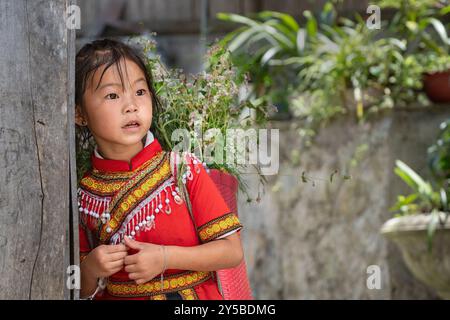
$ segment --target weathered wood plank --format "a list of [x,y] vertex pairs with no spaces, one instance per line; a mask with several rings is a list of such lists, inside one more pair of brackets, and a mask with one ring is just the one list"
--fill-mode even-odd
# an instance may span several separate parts
[[1,112],[0,125],[0,197],[0,269],[3,279],[0,283],[0,299],[61,299],[66,297],[65,280],[68,247],[66,239],[69,226],[69,177],[67,104],[68,90],[68,57],[67,53],[68,35],[65,20],[67,0],[41,1],[26,1],[2,0],[0,4],[0,105]]
[[[74,265],[79,266],[79,240],[78,221],[77,186],[76,159],[75,132],[75,64],[76,48],[75,44],[76,34],[75,30],[68,30],[67,52],[68,62],[67,70],[68,88],[67,102],[68,110],[67,114],[68,124],[68,148],[70,175],[69,187],[70,195],[70,207],[68,220],[70,227],[66,231],[66,248],[69,248],[66,253],[66,265]],[[79,289],[75,289],[65,293],[65,298],[75,299],[73,300],[79,299]],[[75,4],[77,0],[70,0],[68,4]],[[66,277],[68,276],[66,272]]]

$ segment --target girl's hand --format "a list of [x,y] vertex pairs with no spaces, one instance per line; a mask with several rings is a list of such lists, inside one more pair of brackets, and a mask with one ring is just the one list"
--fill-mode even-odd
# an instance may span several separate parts
[[162,272],[164,267],[164,253],[162,247],[159,245],[148,243],[139,242],[125,237],[125,245],[130,248],[138,251],[136,254],[127,256],[124,260],[125,264],[125,271],[129,273],[129,278],[139,284],[141,284],[149,281]]
[[122,269],[124,265],[124,259],[127,255],[127,249],[125,245],[121,244],[117,245],[101,245],[97,247],[91,251],[83,262],[85,263],[89,273],[95,278],[108,277],[116,273]]

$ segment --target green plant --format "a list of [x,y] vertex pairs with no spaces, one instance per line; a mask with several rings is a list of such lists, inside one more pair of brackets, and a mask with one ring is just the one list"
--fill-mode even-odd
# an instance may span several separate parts
[[450,186],[450,119],[440,124],[441,131],[437,140],[433,145],[428,148],[428,164],[435,179],[438,183],[440,187],[447,188]]
[[[243,25],[239,28],[228,34],[221,40],[221,44],[227,47],[232,54],[233,62],[241,74],[249,74],[253,85],[251,98],[256,105],[271,103],[279,104],[286,104],[288,93],[296,88],[298,79],[296,75],[301,67],[298,63],[298,58],[303,56],[307,53],[309,40],[317,35],[317,23],[308,10],[303,13],[307,20],[303,29],[292,16],[284,13],[271,11],[264,11],[247,17],[241,15],[226,13],[220,13],[216,16],[222,20]],[[324,15],[324,19],[329,18],[331,11]]]
[[[339,18],[331,24],[319,24],[319,35],[312,40],[312,49],[309,55],[301,59],[300,63],[304,66],[299,74],[301,78],[299,92],[322,89],[329,94],[329,99],[322,104],[338,100],[341,107],[345,108],[352,104],[356,104],[357,115],[361,119],[363,112],[363,105],[375,106],[374,112],[384,107],[403,106],[419,101],[423,106],[429,103],[421,92],[423,73],[434,66],[450,63],[448,56],[439,56],[440,60],[433,59],[439,55],[439,50],[435,51],[425,50],[412,54],[410,46],[411,39],[417,40],[418,35],[402,36],[402,32],[386,35],[378,31],[368,29],[365,22],[357,15],[355,21]],[[378,91],[376,96],[369,97],[372,101],[363,102],[364,91]],[[443,26],[441,22],[435,18],[427,17],[424,21],[430,24]],[[351,90],[354,99],[349,101],[345,95],[345,90]],[[424,38],[429,37],[425,31],[419,34]],[[392,23],[390,27],[394,25],[400,28],[401,22]],[[443,37],[447,38],[444,27]]]
[[428,213],[433,210],[448,211],[447,190],[440,188],[438,192],[431,182],[425,180],[405,163],[397,159],[394,172],[415,192],[407,196],[399,196],[396,204],[390,209],[393,211],[397,211],[401,214],[407,214]]
[[302,121],[301,134],[312,139],[319,128],[338,115],[346,114],[351,116],[355,115],[357,120],[362,120],[374,113],[395,107],[406,107],[410,105],[428,105],[429,101],[422,91],[422,81],[424,69],[416,56],[406,56],[406,42],[393,38],[380,38],[378,33],[367,28],[364,21],[357,17],[357,22],[346,19],[339,19],[328,24],[319,24],[318,36],[310,41],[310,49],[307,55],[298,59],[298,63],[302,65],[298,75],[299,79],[298,89],[291,97],[291,105],[294,115]]
[[[438,187],[434,187],[430,182],[426,181],[418,174],[406,164],[397,159],[396,164],[395,172],[414,192],[406,196],[402,195],[398,196],[396,204],[390,209],[391,211],[398,212],[398,216],[418,213],[431,214],[431,219],[428,226],[428,235],[427,239],[429,248],[431,251],[432,238],[439,224],[444,225],[450,213],[449,210],[449,192],[448,188]],[[438,212],[445,212],[445,218],[442,220]]]
[[438,139],[433,145],[428,148],[428,165],[434,177],[433,183],[425,180],[406,164],[399,160],[396,161],[395,173],[414,191],[406,196],[400,195],[391,210],[401,215],[415,214],[420,213],[431,214],[432,218],[428,227],[428,239],[430,246],[432,237],[439,222],[446,223],[440,220],[439,212],[445,212],[445,221],[450,213],[450,201],[449,197],[450,191],[450,119],[440,124],[441,130]]
[[[426,69],[434,69],[439,68],[443,61],[435,58],[445,59],[448,66],[448,59],[450,44],[450,38],[448,34],[448,25],[444,24],[445,17],[450,11],[450,6],[447,0],[404,0],[400,1],[386,0],[379,0],[374,2],[384,9],[396,9],[395,13],[388,26],[388,30],[391,36],[400,39],[405,40],[407,44],[407,55],[414,55],[425,56],[427,63],[424,67],[426,72],[431,72]],[[430,58],[426,57],[430,54]]]
[[[239,129],[244,130],[263,126],[268,119],[269,109],[264,105],[255,106],[247,98],[241,99],[239,95],[239,87],[248,85],[245,75],[237,73],[230,57],[230,52],[219,44],[212,45],[209,49],[206,56],[207,66],[205,71],[195,75],[185,75],[179,70],[166,68],[156,53],[156,44],[152,41],[141,41],[146,55],[147,68],[151,69],[154,75],[155,87],[158,97],[162,103],[163,110],[154,120],[153,126],[155,134],[165,149],[172,150],[178,143],[174,135],[184,129],[189,134],[188,149],[196,153],[202,161],[207,163],[209,168],[218,169],[232,174],[239,180],[241,189],[248,194],[245,183],[240,177],[244,166],[236,163],[227,163],[222,152],[236,152],[233,147],[234,143],[227,139],[227,129]],[[210,157],[205,157],[203,150],[212,150]],[[265,181],[263,176],[259,175],[261,183]],[[254,165],[255,169],[260,172],[258,166]]]

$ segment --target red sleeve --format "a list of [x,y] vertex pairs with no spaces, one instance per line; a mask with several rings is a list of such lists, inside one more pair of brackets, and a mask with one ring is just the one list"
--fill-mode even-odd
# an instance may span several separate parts
[[191,201],[193,214],[201,241],[205,243],[231,233],[239,230],[243,228],[236,214],[230,210],[215,184],[208,174],[200,161],[196,157],[188,156],[188,163],[192,176],[192,180],[186,178],[189,195]]
[[91,249],[89,244],[87,232],[91,232],[88,230],[86,230],[86,227],[80,219],[79,224],[79,239],[80,259],[80,263],[85,259],[88,254],[92,249]]
[[93,231],[88,227],[85,219],[84,219],[82,214],[80,214],[79,223],[79,244],[80,262],[82,262],[91,251],[97,246],[98,242],[95,236]]

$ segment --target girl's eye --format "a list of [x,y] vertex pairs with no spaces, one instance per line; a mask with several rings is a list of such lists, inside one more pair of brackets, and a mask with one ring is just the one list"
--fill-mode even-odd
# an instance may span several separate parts
[[146,90],[144,89],[141,89],[137,90],[136,94],[139,96],[141,96],[145,94]]
[[118,95],[114,93],[111,93],[107,95],[104,97],[107,99],[117,99],[118,97]]

